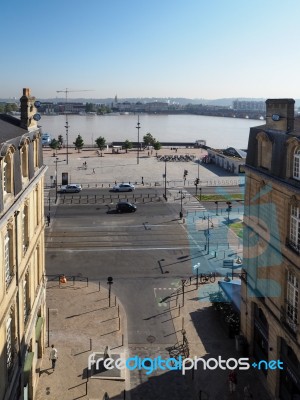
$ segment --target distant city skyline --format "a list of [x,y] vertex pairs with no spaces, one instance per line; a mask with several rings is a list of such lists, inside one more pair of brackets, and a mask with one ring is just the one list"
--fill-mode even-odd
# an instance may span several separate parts
[[250,1],[196,0],[116,0],[112,2],[105,0],[91,0],[87,3],[76,0],[54,0],[46,2],[16,0],[1,4],[0,24],[2,60],[0,64],[1,83],[0,88],[0,98],[20,98],[23,87],[30,87],[33,95],[39,98],[65,97],[57,90],[90,90],[90,92],[70,92],[69,98],[112,98],[116,95],[120,98],[157,98],[180,97],[194,99],[244,98],[277,98],[281,97],[300,98],[300,88],[298,84],[300,57],[297,47],[300,30],[298,19],[300,4],[299,0],[254,0]]

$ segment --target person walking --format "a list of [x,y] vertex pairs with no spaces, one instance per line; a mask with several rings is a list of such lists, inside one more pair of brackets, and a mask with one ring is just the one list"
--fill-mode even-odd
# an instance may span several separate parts
[[50,221],[51,217],[50,219],[50,213],[48,213],[47,218],[47,225],[50,226]]
[[93,174],[95,174],[95,169],[93,167]]
[[54,372],[55,368],[56,362],[58,358],[57,354],[57,350],[52,343],[50,354],[48,359],[52,361],[52,368]]
[[236,390],[237,380],[237,376],[235,370],[231,370],[228,377],[229,387],[229,389],[230,393],[234,393]]

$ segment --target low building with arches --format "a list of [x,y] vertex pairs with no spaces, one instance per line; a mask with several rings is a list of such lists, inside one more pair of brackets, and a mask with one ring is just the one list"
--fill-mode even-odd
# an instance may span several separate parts
[[44,277],[45,273],[44,238],[44,176],[47,169],[43,164],[41,133],[36,121],[37,111],[35,105],[35,98],[31,96],[29,89],[23,89],[23,95],[20,100],[21,104],[21,119],[5,114],[0,114],[0,272],[0,400],[12,400],[22,398],[33,399],[39,376],[38,370],[44,350],[45,332],[45,297],[46,293]]
[[272,398],[288,400],[300,398],[300,301],[299,297],[300,277],[300,120],[294,117],[294,99],[268,99],[266,103],[266,124],[250,129],[247,157],[245,167],[246,183],[245,187],[244,244],[241,301],[241,332],[247,342],[250,355],[257,361],[264,361],[280,360],[283,364],[283,368],[264,368],[260,371],[262,380],[272,393]]

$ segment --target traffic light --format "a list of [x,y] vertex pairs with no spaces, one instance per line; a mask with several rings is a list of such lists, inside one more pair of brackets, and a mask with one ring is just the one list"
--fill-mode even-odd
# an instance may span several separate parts
[[229,213],[232,209],[232,205],[230,204],[233,204],[229,201],[226,202],[226,203],[228,206],[227,210]]
[[197,185],[199,184],[199,178],[196,178],[194,184]]

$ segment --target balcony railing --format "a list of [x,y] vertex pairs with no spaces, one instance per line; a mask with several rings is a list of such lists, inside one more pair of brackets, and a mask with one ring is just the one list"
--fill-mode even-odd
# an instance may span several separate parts
[[296,243],[289,238],[287,238],[286,241],[286,246],[291,249],[299,255],[300,253],[300,243]]

